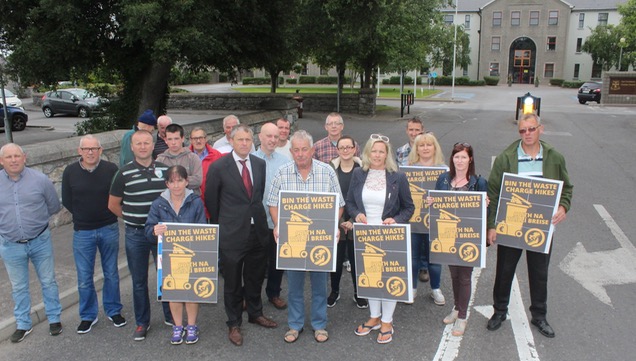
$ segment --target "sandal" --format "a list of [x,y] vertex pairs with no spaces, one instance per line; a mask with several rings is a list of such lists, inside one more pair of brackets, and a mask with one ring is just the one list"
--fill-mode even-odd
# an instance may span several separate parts
[[[380,344],[386,344],[391,342],[392,340],[392,336],[394,332],[394,330],[391,326],[391,329],[388,331],[384,332],[380,331],[377,338],[377,342]],[[385,335],[386,337],[388,334],[389,337],[385,339],[384,340]]]
[[[371,331],[377,330],[381,328],[381,322],[377,324],[372,326],[365,324],[358,326],[354,332],[356,335],[360,336],[364,336],[368,335]],[[359,331],[361,329],[364,331]]]
[[322,343],[326,342],[329,338],[328,332],[325,330],[315,330],[314,335],[314,337],[317,342]]
[[303,331],[303,329],[300,330],[290,329],[285,333],[284,338],[285,342],[290,343],[294,343],[299,337],[300,333],[304,332]]

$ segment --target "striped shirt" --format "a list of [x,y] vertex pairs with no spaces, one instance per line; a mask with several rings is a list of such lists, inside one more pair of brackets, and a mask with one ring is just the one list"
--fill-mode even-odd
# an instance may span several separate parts
[[534,160],[530,155],[525,153],[521,145],[522,144],[520,141],[517,152],[518,160],[518,174],[524,176],[528,176],[543,177],[543,146],[541,145],[539,152]]
[[339,194],[339,206],[344,207],[345,203],[336,173],[332,167],[320,161],[313,160],[311,170],[306,180],[304,180],[298,170],[295,162],[289,162],[279,168],[273,180],[266,204],[271,207],[278,207],[279,195],[280,190],[290,191],[313,192],[329,192]]
[[125,165],[118,171],[113,180],[110,191],[111,196],[121,197],[123,202],[122,207],[123,219],[126,225],[139,228],[144,226],[152,203],[166,188],[164,173],[169,168],[165,164],[158,162],[154,162],[148,167],[144,167],[135,160]]

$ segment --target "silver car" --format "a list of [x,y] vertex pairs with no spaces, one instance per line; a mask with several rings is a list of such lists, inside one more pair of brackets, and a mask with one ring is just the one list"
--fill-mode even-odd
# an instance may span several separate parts
[[98,96],[84,89],[78,88],[70,88],[68,89],[63,89],[46,92],[42,99],[42,110],[46,118],[49,118],[56,114],[69,114],[76,115],[83,118],[90,116],[92,113],[102,111],[109,105],[109,100]]

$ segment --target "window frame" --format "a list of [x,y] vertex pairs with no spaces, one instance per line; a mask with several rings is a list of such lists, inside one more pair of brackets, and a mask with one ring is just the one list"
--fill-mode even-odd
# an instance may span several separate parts
[[[529,13],[529,26],[539,26],[540,24],[540,11],[536,10],[531,10]],[[536,20],[536,24],[533,24],[533,20]],[[533,17],[533,15],[536,15],[536,17]]]
[[546,47],[546,51],[556,51],[557,49],[557,36],[548,36],[547,38]]
[[[548,25],[550,26],[554,26],[558,25],[559,13],[559,11],[557,10],[549,10],[548,13]],[[557,16],[552,16],[555,15]]]
[[471,17],[470,13],[465,15],[464,24],[464,29],[470,29]]
[[575,48],[576,53],[581,53],[582,51],[583,39],[581,38],[577,38],[576,43],[576,50]]
[[[543,77],[546,78],[554,78],[555,68],[555,63],[545,63],[544,66]],[[551,75],[548,75],[548,67],[551,67]]]
[[585,25],[585,13],[581,13],[579,14],[578,25],[578,29],[583,29]]
[[598,25],[606,26],[608,23],[609,13],[603,13],[599,12],[598,15]]
[[501,11],[493,11],[492,26],[495,27],[500,27],[502,26],[503,16],[503,12]]
[[[520,26],[521,24],[521,11],[514,10],[516,11],[511,11],[511,26]],[[515,14],[519,16],[516,17],[514,16]]]
[[[491,39],[491,51],[501,52],[501,36],[492,36]],[[495,43],[495,39],[497,40]],[[495,50],[495,46],[496,44],[496,48]]]

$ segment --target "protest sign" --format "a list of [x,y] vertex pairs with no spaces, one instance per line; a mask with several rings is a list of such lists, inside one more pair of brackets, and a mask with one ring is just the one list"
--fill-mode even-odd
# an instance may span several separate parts
[[412,233],[429,233],[429,219],[428,206],[426,202],[427,194],[428,190],[435,189],[436,182],[440,174],[444,173],[449,170],[446,166],[434,167],[410,166],[401,166],[400,171],[404,172],[407,177],[411,194],[415,207],[414,212],[410,220]]

